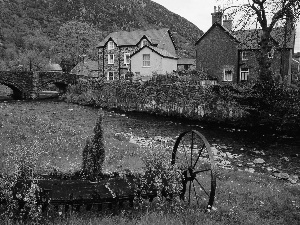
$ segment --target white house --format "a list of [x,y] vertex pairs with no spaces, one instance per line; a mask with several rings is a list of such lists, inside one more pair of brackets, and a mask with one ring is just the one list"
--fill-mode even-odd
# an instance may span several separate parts
[[167,51],[153,46],[145,46],[135,52],[131,55],[130,65],[131,71],[132,72],[134,73],[135,77],[139,77],[143,80],[146,80],[152,77],[153,73],[162,74],[170,73],[177,70],[177,62],[178,58]]

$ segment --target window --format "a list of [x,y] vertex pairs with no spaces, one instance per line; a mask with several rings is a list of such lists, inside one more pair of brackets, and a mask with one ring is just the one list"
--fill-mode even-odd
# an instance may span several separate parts
[[114,64],[114,54],[108,54],[108,64]]
[[231,69],[224,69],[224,81],[232,81],[233,79],[233,70]]
[[144,38],[141,42],[141,47],[148,45],[148,41],[145,39]]
[[127,65],[130,63],[130,53],[124,53],[124,64]]
[[269,52],[268,53],[268,58],[271,59],[274,57],[274,49],[273,49]]
[[248,55],[246,51],[242,51],[242,60],[248,60]]
[[247,68],[241,68],[240,71],[240,81],[247,81],[248,79],[249,73],[249,69]]
[[143,67],[150,67],[150,54],[143,54]]
[[108,50],[110,50],[114,49],[115,45],[113,41],[109,41],[108,44]]
[[115,79],[114,74],[114,72],[113,71],[109,71],[107,74],[107,80],[114,80]]

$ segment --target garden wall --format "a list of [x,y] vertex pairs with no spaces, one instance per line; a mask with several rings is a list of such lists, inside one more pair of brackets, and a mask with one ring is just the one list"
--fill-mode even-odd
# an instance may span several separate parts
[[126,111],[134,111],[152,113],[190,119],[194,119],[202,121],[228,122],[237,121],[246,118],[249,114],[246,108],[242,107],[232,99],[227,98],[225,93],[220,93],[216,94],[212,86],[191,85],[187,83],[177,82],[170,83],[160,82],[156,80],[155,82],[151,81],[142,84],[123,81],[106,82],[94,81],[82,81],[75,86],[71,86],[64,98],[66,101],[85,105],[90,105],[102,107],[110,109],[114,108]]

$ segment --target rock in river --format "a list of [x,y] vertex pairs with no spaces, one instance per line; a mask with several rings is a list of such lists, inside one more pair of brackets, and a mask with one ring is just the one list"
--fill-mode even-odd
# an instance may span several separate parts
[[261,159],[262,158],[258,158],[253,161],[255,164],[260,164],[265,163],[265,160]]

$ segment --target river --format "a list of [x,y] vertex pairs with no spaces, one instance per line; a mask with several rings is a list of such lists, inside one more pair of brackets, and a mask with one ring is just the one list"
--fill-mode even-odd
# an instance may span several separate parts
[[[226,153],[236,154],[241,156],[235,159],[229,159],[234,167],[244,169],[247,167],[252,168],[259,172],[271,172],[271,168],[274,171],[280,171],[290,173],[300,174],[300,139],[296,137],[292,137],[270,133],[265,133],[229,128],[192,121],[184,120],[180,120],[168,117],[163,117],[141,113],[131,112],[109,111],[110,118],[106,121],[113,123],[118,120],[118,127],[120,132],[130,132],[139,137],[153,138],[159,136],[173,139],[174,143],[179,134],[185,131],[192,129],[197,130],[204,135],[212,146],[216,147]],[[256,164],[252,162],[258,158],[264,159],[265,163],[261,164]]]
[[[227,157],[231,164],[231,168],[242,170],[251,168],[254,171],[258,172],[271,173],[275,171],[284,172],[292,174],[300,175],[300,140],[296,135],[292,137],[270,133],[263,133],[259,131],[234,129],[210,124],[204,124],[199,122],[176,119],[169,117],[164,117],[142,113],[114,111],[106,111],[105,121],[108,125],[112,125],[117,132],[131,135],[138,138],[154,139],[155,137],[159,137],[171,139],[174,143],[179,134],[187,130],[193,129],[197,130],[205,136],[211,145],[224,153],[228,153]],[[82,109],[82,115],[86,112],[88,117],[91,112],[96,115],[97,108],[87,107],[77,107]],[[264,159],[265,162],[259,164],[253,163],[254,159]],[[56,100],[39,100],[42,101],[58,101]],[[234,154],[239,157],[230,157]],[[66,104],[62,102],[60,104]]]

